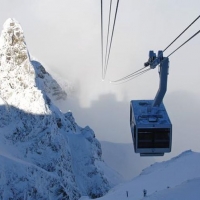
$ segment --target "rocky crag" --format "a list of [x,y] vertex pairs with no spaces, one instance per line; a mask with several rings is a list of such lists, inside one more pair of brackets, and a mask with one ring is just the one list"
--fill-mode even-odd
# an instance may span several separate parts
[[19,23],[14,19],[8,19],[4,24],[0,40],[0,142],[0,199],[63,199],[78,200],[83,194],[92,198],[103,196],[109,190],[112,184],[104,174],[104,171],[108,168],[101,158],[101,147],[92,130],[88,127],[83,128],[79,127],[75,121],[71,112],[63,113],[52,103],[52,97],[59,99],[68,96],[38,61],[31,61],[25,41],[23,31]]

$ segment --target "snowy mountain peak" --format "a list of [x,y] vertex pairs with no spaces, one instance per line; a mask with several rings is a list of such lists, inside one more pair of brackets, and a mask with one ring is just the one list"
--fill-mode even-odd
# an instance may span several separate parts
[[13,18],[8,18],[10,19],[7,19],[3,26],[2,35],[4,39],[4,42],[11,46],[15,46],[17,43],[20,44],[20,42],[24,42],[24,36],[23,31],[20,24]]
[[[10,19],[7,19],[3,26],[3,28],[0,39],[1,57],[1,66],[4,67],[5,67],[5,65],[10,68],[11,68],[15,67],[19,65],[19,66],[23,64],[24,67],[27,67],[24,62],[27,61],[29,61],[29,57],[26,44],[24,38],[23,30],[22,29],[19,23],[14,19],[8,18]],[[28,69],[29,68],[25,69],[28,70]]]
[[24,40],[24,36],[23,31],[19,23],[14,19],[8,19],[4,24],[3,29],[1,34],[0,57],[0,86],[1,98],[8,104],[30,113],[41,114],[48,113],[50,112],[46,103],[43,96],[42,91],[38,90],[36,86],[36,80],[35,82],[36,75],[35,71],[30,61],[28,52],[26,44]]
[[44,68],[39,62],[35,61],[31,61],[24,37],[23,31],[20,24],[14,19],[9,18],[4,24],[0,39],[0,95],[3,100],[8,104],[30,113],[39,114],[47,114],[51,113],[49,106],[49,96],[51,99],[52,96],[58,99],[65,99],[67,95],[61,88],[53,78],[48,74]]
[[[23,31],[19,23],[13,19],[8,19],[5,23],[0,39],[0,133],[0,199],[60,199],[77,200],[82,195],[87,195],[91,197],[100,197],[108,191],[113,183],[105,176],[106,172],[111,171],[101,159],[101,146],[94,133],[89,127],[82,128],[77,125],[71,112],[63,113],[54,105],[51,99],[56,98],[66,98],[66,94],[57,83],[38,61],[31,61],[24,38]],[[114,177],[116,173],[112,172]]]

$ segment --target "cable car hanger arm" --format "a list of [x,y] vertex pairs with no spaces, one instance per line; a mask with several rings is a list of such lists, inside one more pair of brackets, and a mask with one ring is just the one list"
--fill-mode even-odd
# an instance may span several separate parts
[[144,63],[144,65],[145,67],[150,66],[151,69],[153,69],[158,65],[160,65],[160,69],[159,73],[160,81],[159,88],[152,105],[152,107],[159,107],[162,101],[167,90],[167,79],[168,75],[169,61],[168,57],[163,57],[163,51],[158,51],[158,55],[155,54],[154,51],[149,51],[149,57],[148,62]]

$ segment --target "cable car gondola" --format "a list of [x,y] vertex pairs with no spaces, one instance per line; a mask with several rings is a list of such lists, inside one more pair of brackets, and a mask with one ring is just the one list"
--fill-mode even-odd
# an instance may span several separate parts
[[[112,83],[124,83],[145,73],[159,65],[160,67],[159,75],[160,79],[160,84],[159,89],[156,96],[154,100],[132,100],[130,103],[130,123],[133,141],[134,147],[136,153],[140,153],[141,156],[162,156],[166,153],[171,152],[172,140],[172,125],[166,110],[162,101],[166,92],[167,88],[167,80],[169,64],[169,57],[200,33],[200,30],[198,31],[166,57],[163,57],[163,52],[167,50],[177,39],[197,21],[200,17],[200,14],[195,20],[186,27],[163,51],[159,51],[157,55],[152,51],[149,52],[149,60],[144,65],[144,67],[124,77],[114,81],[109,81]],[[108,26],[107,39],[105,61],[105,66],[104,68],[103,49],[103,1],[101,1],[101,36],[102,58],[102,79],[104,80],[107,70],[108,63],[112,41],[114,30],[118,7],[119,0],[117,2],[114,21],[112,31],[111,39],[109,47],[109,51],[107,51],[108,43],[109,29],[111,9],[112,3],[110,3],[110,9]],[[149,66],[149,68],[145,68]]]
[[149,59],[147,63],[145,63],[145,67],[148,66],[152,69],[159,65],[160,65],[159,75],[160,77],[160,82],[159,89],[156,96],[154,100],[132,100],[130,103],[130,123],[133,141],[135,153],[140,153],[141,156],[163,156],[164,153],[171,152],[172,136],[172,125],[170,121],[169,117],[162,101],[166,92],[167,88],[167,80],[169,64],[169,60],[168,57],[163,57],[163,52],[161,51],[158,52],[158,57],[153,51],[149,51]]

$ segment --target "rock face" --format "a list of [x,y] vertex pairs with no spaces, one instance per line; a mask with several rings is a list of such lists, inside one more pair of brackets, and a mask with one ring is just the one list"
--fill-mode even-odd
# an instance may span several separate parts
[[66,94],[52,77],[46,71],[42,65],[36,61],[31,61],[24,38],[23,31],[19,23],[14,19],[8,19],[4,25],[0,40],[0,142],[0,199],[67,199],[74,200],[79,199],[81,195],[87,195],[93,198],[101,196],[109,190],[110,184],[103,172],[106,167],[104,163],[101,159],[101,147],[92,130],[88,127],[82,128],[77,125],[71,112],[63,114],[51,101],[51,97],[60,98],[66,98]]

